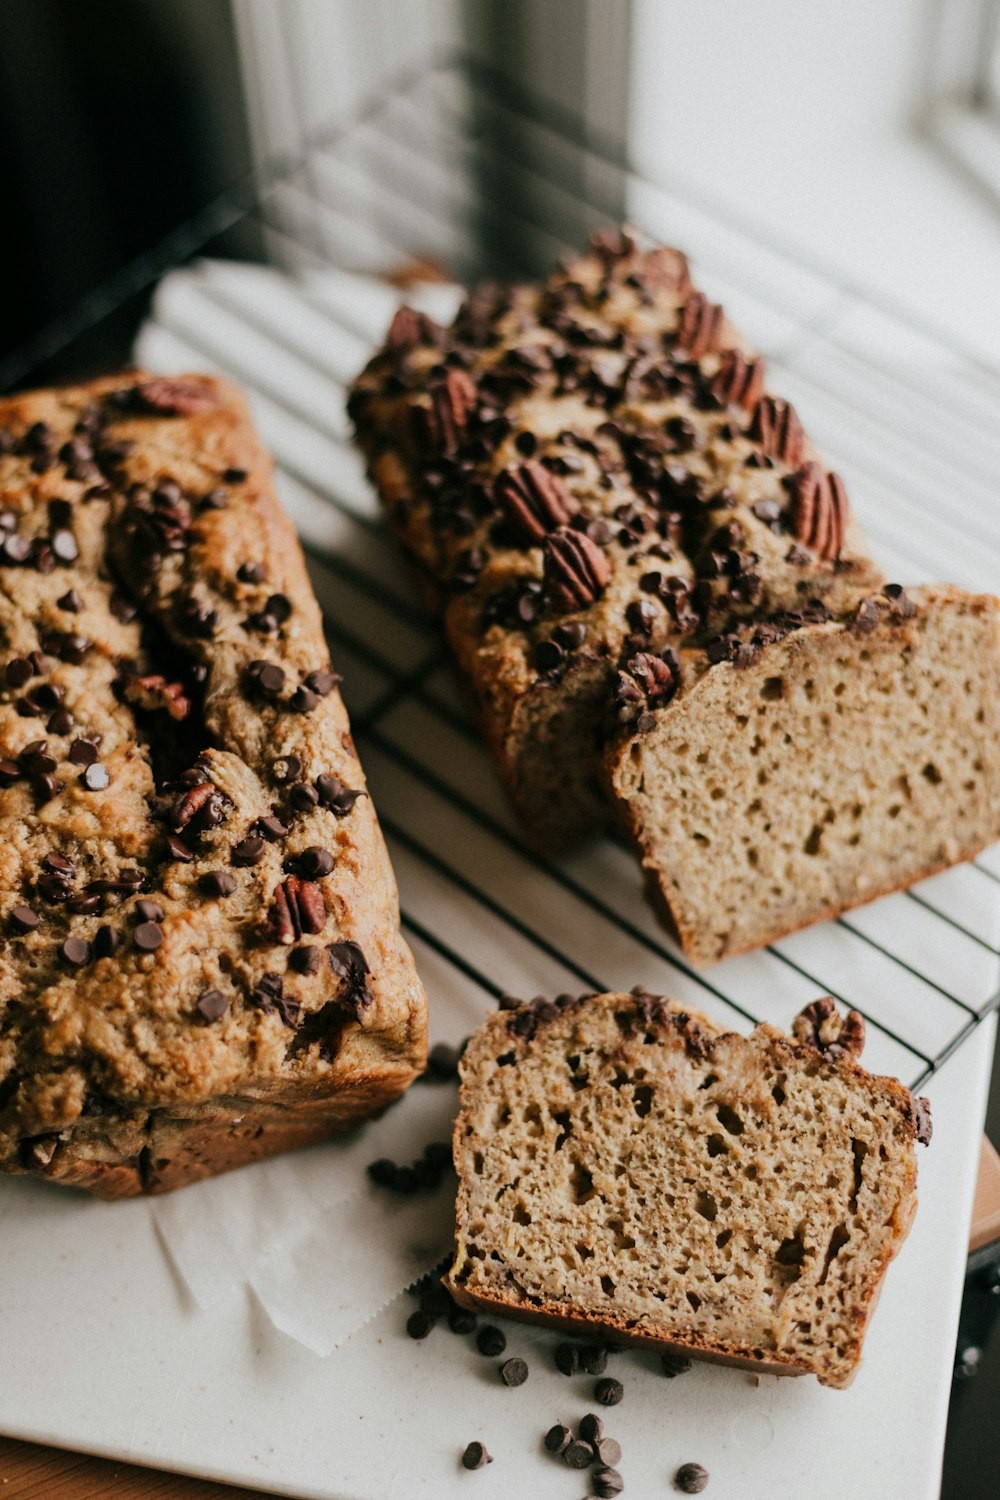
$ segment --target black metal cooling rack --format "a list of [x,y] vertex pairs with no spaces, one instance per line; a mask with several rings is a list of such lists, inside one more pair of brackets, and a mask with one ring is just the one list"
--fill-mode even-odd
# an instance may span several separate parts
[[364,760],[396,866],[408,931],[484,995],[648,986],[671,994],[743,1029],[763,1018],[785,1026],[801,1004],[823,991],[862,1011],[869,1023],[868,1064],[921,1087],[996,1006],[1000,984],[1000,851],[752,955],[694,971],[644,906],[635,861],[610,838],[553,865],[525,847],[455,687],[441,646],[412,593],[350,444],[344,409],[345,386],[384,332],[396,293],[375,275],[414,257],[432,260],[463,281],[485,274],[534,274],[604,221],[626,215],[653,236],[684,245],[704,286],[769,357],[775,386],[793,399],[820,446],[837,465],[887,568],[904,581],[945,574],[970,587],[989,588],[1000,567],[1000,519],[992,491],[1000,453],[1000,372],[932,326],[923,326],[721,214],[694,189],[644,181],[615,149],[467,63],[450,61],[406,77],[345,126],[311,137],[302,155],[246,179],[0,366],[0,385],[17,385],[63,350],[84,359],[95,329],[156,291],[136,345],[139,362],[164,371],[205,367],[229,373],[249,390],[263,436],[275,454],[282,497],[300,527]]

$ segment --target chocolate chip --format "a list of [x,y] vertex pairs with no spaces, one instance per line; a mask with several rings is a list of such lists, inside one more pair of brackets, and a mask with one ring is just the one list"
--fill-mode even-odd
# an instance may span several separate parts
[[240,467],[231,466],[225,469],[222,476],[226,483],[236,485],[244,482],[248,476],[248,471]]
[[20,779],[22,772],[16,762],[4,758],[0,763],[0,787],[5,787],[13,785]]
[[41,861],[43,867],[54,873],[70,876],[76,875],[76,867],[71,860],[55,851],[48,851]]
[[579,1345],[564,1343],[557,1346],[554,1352],[554,1361],[558,1370],[566,1376],[573,1376],[578,1372],[580,1364],[580,1354]]
[[321,696],[327,696],[342,680],[341,675],[329,669],[320,669],[310,672],[305,679],[306,686]]
[[77,560],[79,556],[79,548],[72,530],[61,528],[53,532],[50,541],[50,545],[53,553],[60,562],[68,564]]
[[114,955],[120,947],[122,942],[122,933],[117,929],[108,925],[102,925],[97,931],[94,941],[94,949],[98,957],[109,957]]
[[595,1457],[593,1447],[588,1443],[580,1439],[574,1439],[565,1448],[562,1455],[567,1466],[573,1469],[582,1470],[590,1467]]
[[603,1434],[603,1423],[599,1416],[593,1413],[588,1413],[580,1421],[578,1425],[578,1433],[583,1440],[595,1445],[601,1438]]
[[366,793],[348,788],[333,774],[323,774],[316,778],[315,785],[321,805],[330,809],[339,818],[347,816],[353,808],[356,801]]
[[110,784],[110,775],[106,767],[100,763],[94,763],[86,767],[79,779],[81,785],[86,789],[92,791],[98,791],[106,789]]
[[523,1385],[527,1380],[529,1372],[527,1363],[522,1359],[514,1357],[505,1361],[500,1367],[499,1371],[501,1379],[505,1385],[512,1388]]
[[303,975],[311,975],[317,973],[321,965],[322,957],[319,948],[312,946],[305,946],[294,949],[289,957],[289,964],[292,969]]
[[253,831],[260,834],[268,843],[279,843],[289,833],[289,827],[276,816],[270,815],[254,820]]
[[319,846],[311,846],[296,857],[299,872],[308,878],[312,879],[325,877],[331,873],[334,867],[334,856],[327,850]]
[[475,1314],[469,1309],[455,1305],[448,1312],[448,1323],[450,1331],[458,1335],[467,1335],[475,1330],[478,1322]]
[[196,1009],[206,1021],[211,1022],[219,1020],[229,1009],[229,1000],[219,989],[209,989],[201,994],[196,1004]]
[[603,1500],[610,1500],[621,1493],[624,1488],[624,1482],[621,1475],[616,1469],[609,1467],[602,1467],[595,1470],[592,1476],[593,1494]]
[[88,961],[90,952],[89,945],[86,941],[80,938],[70,936],[60,946],[59,952],[64,961],[74,967],[80,967]]
[[663,1373],[667,1378],[673,1378],[689,1371],[692,1367],[692,1360],[685,1356],[669,1352],[661,1354],[661,1362]]
[[25,657],[15,657],[8,662],[5,669],[5,679],[8,686],[16,689],[23,686],[35,675],[31,661]]
[[369,1164],[366,1170],[367,1174],[374,1183],[379,1186],[391,1188],[395,1186],[397,1171],[397,1164],[388,1158],[381,1158]]
[[543,1441],[547,1451],[556,1454],[562,1454],[568,1446],[572,1439],[571,1429],[562,1424],[555,1424],[546,1433]]
[[68,912],[78,915],[91,915],[100,910],[102,903],[100,894],[88,894],[80,893],[69,897],[66,903]]
[[237,571],[237,578],[242,582],[249,584],[260,584],[266,577],[266,570],[261,563],[243,563]]
[[596,1458],[605,1467],[612,1468],[620,1461],[622,1454],[621,1445],[613,1438],[602,1437],[594,1443]]
[[438,1080],[450,1080],[457,1077],[458,1055],[455,1048],[446,1043],[439,1043],[431,1048],[428,1056],[427,1067],[428,1073]]
[[213,871],[206,872],[200,876],[198,883],[201,890],[210,897],[217,898],[225,898],[233,894],[237,887],[237,882],[234,876],[227,871]]
[[33,790],[37,799],[42,803],[52,800],[63,789],[64,783],[52,775],[47,773],[33,778]]
[[580,1368],[585,1373],[595,1375],[602,1375],[607,1366],[607,1350],[602,1345],[583,1345],[579,1354]]
[[238,842],[232,847],[231,858],[234,865],[241,867],[252,867],[259,863],[265,853],[265,839],[259,834],[251,834]]
[[411,1339],[420,1340],[426,1338],[433,1328],[433,1320],[427,1313],[419,1309],[411,1313],[406,1324],[406,1332]]
[[156,922],[148,921],[139,924],[135,929],[133,935],[135,944],[141,951],[148,952],[156,951],[161,945],[163,938],[161,929]]
[[319,793],[311,786],[300,784],[293,787],[289,797],[290,803],[293,809],[299,812],[309,812],[319,804]]
[[310,713],[315,709],[320,700],[319,694],[304,686],[299,686],[292,694],[289,700],[289,706],[295,713]]
[[496,1357],[503,1353],[506,1347],[506,1338],[503,1332],[494,1325],[485,1325],[477,1335],[476,1344],[479,1353],[487,1357]]
[[291,784],[300,781],[303,773],[303,763],[300,757],[294,754],[289,754],[276,759],[272,764],[272,773],[276,782],[283,785]]
[[228,504],[228,491],[222,487],[215,487],[204,495],[198,504],[201,511],[224,510]]
[[157,902],[147,899],[140,899],[135,903],[134,912],[142,921],[155,923],[162,921],[164,914],[162,906]]
[[623,1400],[624,1390],[621,1382],[612,1378],[605,1378],[597,1382],[594,1391],[595,1399],[604,1406],[615,1406]]
[[136,616],[138,612],[138,606],[133,600],[122,593],[116,591],[110,596],[109,607],[112,614],[119,622],[125,624],[131,622]]
[[674,1482],[677,1489],[686,1494],[697,1494],[702,1492],[707,1486],[709,1479],[708,1471],[702,1465],[695,1463],[686,1463],[679,1468],[674,1477]]
[[58,708],[49,718],[46,724],[47,731],[53,735],[62,736],[69,733],[75,725],[75,719],[72,713],[64,708]]
[[462,1458],[463,1467],[467,1470],[478,1470],[493,1462],[492,1456],[488,1452],[484,1444],[474,1440],[468,1444],[464,1451]]
[[10,918],[11,924],[17,932],[26,933],[34,930],[38,927],[40,920],[39,915],[28,905],[17,905],[10,911]]
[[283,691],[285,683],[285,674],[282,668],[274,663],[262,660],[251,662],[247,672],[248,678],[261,694],[267,697],[276,697]]

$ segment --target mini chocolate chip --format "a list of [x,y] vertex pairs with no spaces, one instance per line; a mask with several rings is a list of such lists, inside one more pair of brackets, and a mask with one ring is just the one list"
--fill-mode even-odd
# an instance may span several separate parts
[[260,834],[252,834],[233,845],[231,852],[231,858],[234,865],[242,867],[252,867],[259,863],[265,853],[265,840]]
[[87,766],[79,778],[80,784],[90,791],[98,791],[106,789],[110,784],[110,775],[106,767],[100,763],[96,763]]
[[411,1339],[420,1340],[426,1338],[433,1328],[433,1319],[423,1310],[419,1309],[411,1313],[406,1324],[406,1332]]
[[225,482],[232,485],[243,483],[248,476],[248,471],[240,467],[230,466],[225,469],[222,476]]
[[661,1362],[663,1373],[667,1378],[673,1378],[689,1371],[692,1367],[691,1359],[682,1355],[668,1352],[661,1354]]
[[557,1346],[554,1352],[554,1361],[558,1370],[566,1376],[573,1376],[578,1372],[580,1361],[580,1354],[579,1345],[564,1343]]
[[13,688],[19,688],[25,685],[34,675],[33,664],[27,657],[15,657],[8,662],[5,669],[5,678],[7,685]]
[[242,582],[249,584],[260,584],[266,577],[266,570],[261,563],[243,563],[237,571],[237,578]]
[[284,785],[297,782],[301,779],[303,772],[303,763],[300,757],[294,754],[289,754],[276,759],[272,764],[272,774],[277,782]]
[[229,1010],[229,1001],[225,995],[217,989],[209,989],[201,994],[196,1004],[196,1009],[206,1021],[213,1022],[220,1019]]
[[507,1387],[517,1387],[524,1384],[527,1380],[529,1372],[527,1364],[523,1359],[514,1357],[505,1361],[499,1368],[500,1378]]
[[448,1317],[448,1324],[450,1331],[458,1335],[466,1335],[474,1331],[477,1326],[477,1316],[469,1309],[456,1305],[449,1310]]
[[59,951],[63,959],[73,967],[79,967],[87,962],[90,954],[89,944],[83,939],[71,936],[65,939],[61,945]]
[[607,1367],[607,1350],[602,1345],[583,1345],[580,1351],[580,1367],[583,1372],[594,1375],[601,1375]]
[[678,1490],[686,1494],[698,1494],[706,1489],[709,1479],[708,1471],[701,1465],[697,1463],[686,1463],[679,1468],[675,1475],[674,1482]]
[[573,1439],[564,1450],[562,1456],[567,1466],[573,1469],[582,1470],[590,1467],[594,1460],[594,1450],[590,1444],[580,1439]]
[[603,1423],[600,1417],[593,1413],[588,1413],[579,1421],[578,1428],[579,1436],[584,1440],[595,1445],[603,1435]]
[[534,660],[536,668],[541,672],[549,672],[558,667],[563,660],[565,654],[563,649],[553,638],[537,642],[534,652]]
[[289,706],[295,713],[308,713],[314,711],[320,700],[319,695],[305,686],[299,686],[292,694],[289,700]]
[[122,933],[118,929],[108,925],[102,925],[97,931],[94,941],[94,949],[98,957],[109,957],[114,955],[120,947],[122,942]]
[[555,1424],[546,1433],[543,1441],[547,1451],[556,1454],[562,1454],[568,1446],[572,1439],[571,1429],[562,1424]]
[[75,719],[72,713],[64,708],[60,708],[51,714],[46,724],[46,730],[54,735],[62,736],[69,733],[75,725]]
[[228,491],[222,487],[215,487],[199,500],[199,509],[203,511],[220,510],[227,508],[228,500]]
[[[162,906],[156,902],[145,898],[137,901],[134,908],[134,913],[141,921],[155,923],[162,921],[164,914]],[[131,884],[133,880],[129,879],[126,883]],[[132,872],[121,872],[124,874]]]
[[28,905],[19,905],[12,908],[10,915],[11,923],[15,930],[22,933],[26,933],[37,928],[40,921],[38,914]]
[[594,1444],[596,1456],[599,1462],[606,1467],[612,1468],[620,1461],[622,1454],[621,1445],[614,1438],[601,1437]]
[[319,846],[311,846],[296,857],[300,873],[311,879],[321,878],[330,874],[334,867],[334,856],[327,850]]
[[479,1353],[487,1357],[496,1357],[503,1353],[506,1347],[506,1338],[503,1332],[494,1325],[485,1325],[477,1335],[476,1344]]
[[463,1453],[462,1460],[463,1467],[467,1470],[475,1471],[481,1469],[493,1461],[484,1444],[474,1440],[468,1444]]
[[289,957],[289,965],[297,972],[304,975],[315,974],[320,968],[322,960],[320,949],[314,946],[306,946],[293,950]]
[[621,1382],[613,1378],[606,1378],[598,1381],[594,1390],[595,1399],[604,1406],[615,1406],[623,1400],[624,1388]]
[[225,898],[233,894],[237,888],[237,882],[234,876],[227,871],[213,871],[206,872],[199,877],[199,888],[210,897]]
[[133,935],[135,944],[142,952],[154,952],[161,946],[163,935],[159,926],[154,921],[140,923],[135,929]]
[[614,1468],[602,1466],[593,1472],[592,1479],[593,1493],[601,1500],[612,1500],[624,1490],[624,1482],[620,1473]]
[[321,696],[327,696],[342,680],[341,675],[329,669],[318,669],[311,672],[304,678],[306,686]]
[[283,593],[275,593],[268,597],[265,603],[264,612],[273,618],[279,625],[285,623],[293,612],[291,601]]

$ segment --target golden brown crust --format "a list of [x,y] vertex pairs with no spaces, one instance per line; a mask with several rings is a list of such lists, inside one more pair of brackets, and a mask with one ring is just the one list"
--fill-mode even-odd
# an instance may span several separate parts
[[[0,1171],[34,1170],[117,1193],[174,1185],[328,1132],[394,1098],[424,1065],[427,1004],[399,929],[394,879],[354,747],[300,548],[272,490],[271,469],[236,390],[207,376],[167,380],[133,374],[65,390],[30,393],[0,403],[0,641],[7,684],[0,688],[0,813],[6,838],[0,853],[0,922],[9,941],[0,964]],[[263,1133],[232,1130],[231,1100],[249,1093]],[[174,1117],[170,1168],[148,1171],[148,1151]],[[198,1117],[221,1100],[224,1116],[209,1129]]]

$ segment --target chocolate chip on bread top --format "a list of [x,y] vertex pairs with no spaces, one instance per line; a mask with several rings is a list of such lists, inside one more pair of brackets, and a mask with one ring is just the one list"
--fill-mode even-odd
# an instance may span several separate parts
[[165,1189],[328,1134],[397,1096],[421,1068],[425,1049],[425,999],[400,934],[394,880],[356,753],[298,542],[271,489],[271,470],[238,392],[217,379],[132,376],[0,401],[0,828],[0,1171],[32,1171],[112,1197]]
[[[854,519],[843,479],[822,461],[791,404],[767,388],[765,368],[715,304],[692,286],[686,259],[674,249],[642,247],[630,233],[606,232],[541,284],[478,289],[446,330],[407,308],[397,313],[385,346],[356,381],[349,408],[388,515],[440,613],[485,731],[531,838],[546,852],[558,852],[603,829],[613,809],[634,838],[668,915],[691,957],[706,962],[917,878],[1000,837],[1000,761],[995,687],[1000,656],[995,602],[953,590],[910,593],[885,582]],[[767,774],[775,796],[797,799],[787,847],[768,857],[775,810],[754,810],[759,782],[753,745],[757,710],[788,721],[793,695],[774,696],[792,672],[800,637],[816,638],[831,701],[811,716],[808,766],[793,747]],[[717,684],[719,712],[706,708],[708,740],[735,745],[739,766],[699,770],[700,741],[680,774],[676,703],[703,678]],[[901,724],[871,797],[843,740],[860,732],[845,705],[861,705],[862,719]],[[956,702],[954,693],[916,692],[938,707],[914,709],[914,683],[966,680],[970,650],[979,663],[959,712],[969,749],[960,766],[938,767]],[[760,675],[753,708],[724,709],[733,682],[750,668]],[[740,876],[721,916],[711,912],[711,882],[736,859]],[[719,853],[706,817],[715,818],[741,830]],[[905,837],[891,838],[898,796],[910,822]],[[837,870],[824,882],[816,843],[824,854],[836,846]],[[688,801],[686,836],[662,837]],[[753,920],[757,892],[767,892],[767,909]],[[812,795],[826,781],[833,793],[821,806]],[[675,784],[661,783],[660,766],[671,761]],[[782,876],[794,845],[796,872]]]

